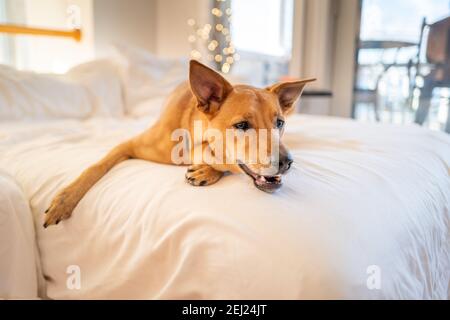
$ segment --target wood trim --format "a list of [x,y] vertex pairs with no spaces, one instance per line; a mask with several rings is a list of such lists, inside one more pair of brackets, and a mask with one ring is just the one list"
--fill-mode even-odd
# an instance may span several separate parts
[[78,42],[81,41],[82,33],[80,29],[68,30],[62,30],[39,28],[28,27],[24,26],[11,24],[0,24],[0,33],[15,34],[21,34],[38,36],[42,36],[61,37],[71,38]]

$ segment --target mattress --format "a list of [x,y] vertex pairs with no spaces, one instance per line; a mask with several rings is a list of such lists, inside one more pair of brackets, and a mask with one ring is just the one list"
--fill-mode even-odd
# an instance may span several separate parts
[[[116,166],[91,189],[77,206],[71,219],[43,230],[44,212],[55,194],[80,174],[82,170],[105,155],[113,146],[147,128],[154,119],[92,119],[85,121],[68,120],[41,122],[2,123],[0,127],[0,169],[11,182],[1,184],[0,194],[18,208],[29,212],[15,216],[25,221],[31,215],[45,283],[45,295],[55,299],[309,299],[445,299],[449,298],[450,261],[450,136],[411,125],[405,127],[377,124],[365,124],[337,118],[294,115],[288,120],[284,141],[294,156],[294,166],[284,179],[284,186],[273,195],[258,191],[246,175],[227,175],[216,184],[208,187],[193,187],[184,182],[185,168],[130,159]],[[26,235],[9,222],[0,224],[2,239],[8,234],[7,244],[16,245]],[[12,250],[1,250],[0,270],[11,270],[12,264],[22,262],[9,260]],[[36,291],[38,277],[29,276],[24,281]],[[32,240],[20,245],[34,252]],[[12,214],[11,210],[0,210],[3,220]],[[11,273],[4,271],[0,279],[5,284]],[[22,196],[10,196],[12,187]],[[32,275],[34,270],[22,270],[23,274]]]

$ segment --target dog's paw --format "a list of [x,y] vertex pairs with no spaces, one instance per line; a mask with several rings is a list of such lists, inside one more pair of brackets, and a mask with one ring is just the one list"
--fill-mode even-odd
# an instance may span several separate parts
[[222,177],[224,173],[220,171],[215,170],[215,169],[208,165],[191,165],[188,169],[185,175],[186,181],[190,184],[194,186],[207,186],[216,183]]
[[46,216],[45,217],[45,221],[43,225],[44,229],[53,224],[58,224],[62,220],[69,219],[77,203],[70,198],[72,198],[69,191],[62,191],[53,199],[49,208],[45,212]]

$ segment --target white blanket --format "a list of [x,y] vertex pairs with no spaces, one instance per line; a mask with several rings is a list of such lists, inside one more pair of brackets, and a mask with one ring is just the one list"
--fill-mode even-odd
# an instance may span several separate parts
[[32,216],[27,200],[20,188],[11,176],[0,170],[0,298],[14,299],[19,298],[33,299],[37,297],[39,293],[43,295],[43,290],[39,291],[38,285],[43,284],[41,274],[39,256],[37,245],[35,239],[35,234]]
[[[285,178],[283,187],[275,195],[258,191],[246,175],[229,175],[211,187],[193,187],[183,182],[186,168],[158,164],[137,160],[129,160],[115,167],[91,189],[76,208],[72,218],[46,230],[42,228],[44,212],[56,192],[77,176],[82,170],[102,157],[111,147],[148,127],[150,120],[100,120],[2,124],[0,131],[0,168],[14,178],[28,200],[33,214],[48,296],[52,298],[133,298],[151,299],[164,298],[250,299],[357,298],[448,298],[450,275],[450,136],[413,126],[406,127],[361,124],[354,121],[296,115],[289,119],[284,140],[294,155],[295,165]],[[0,235],[10,228],[10,224],[0,224]],[[19,241],[23,235],[17,234],[10,241]],[[11,264],[2,256],[0,265]],[[2,194],[6,191],[2,183]]]

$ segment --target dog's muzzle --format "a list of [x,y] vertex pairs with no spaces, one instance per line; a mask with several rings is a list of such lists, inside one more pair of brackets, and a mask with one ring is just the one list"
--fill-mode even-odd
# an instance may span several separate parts
[[283,147],[279,155],[278,168],[278,173],[271,175],[267,175],[259,174],[255,172],[242,162],[238,160],[238,164],[242,171],[252,178],[256,187],[264,192],[273,193],[282,186],[282,180],[281,175],[287,172],[291,167],[293,163],[293,159],[290,153]]
[[248,166],[241,162],[237,162],[242,171],[252,178],[255,186],[262,191],[270,193],[274,192],[282,186],[281,174],[273,175],[262,175],[258,174],[251,170]]

